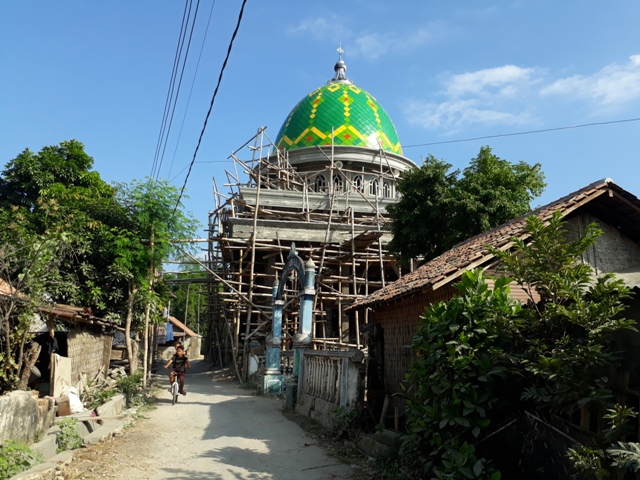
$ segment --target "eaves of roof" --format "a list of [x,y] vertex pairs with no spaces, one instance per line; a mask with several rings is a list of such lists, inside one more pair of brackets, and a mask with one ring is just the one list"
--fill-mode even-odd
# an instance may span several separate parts
[[113,322],[99,317],[94,316],[83,308],[60,304],[40,306],[39,310],[42,315],[63,321],[69,323],[79,323],[102,326],[113,329],[124,331],[124,329]]
[[200,337],[202,336],[190,329],[183,323],[176,318],[172,316],[169,316],[168,319],[170,323],[184,331],[186,334],[192,337]]
[[507,250],[512,246],[514,237],[524,240],[529,236],[526,226],[527,216],[535,215],[544,221],[548,220],[554,212],[560,210],[564,218],[579,208],[608,192],[610,197],[632,211],[640,217],[640,200],[630,193],[615,184],[608,178],[593,183],[581,189],[500,226],[468,239],[394,282],[349,306],[346,311],[370,307],[376,304],[395,302],[401,298],[419,291],[435,290],[459,278],[463,272],[486,264],[495,257],[486,250],[488,245],[501,250]]

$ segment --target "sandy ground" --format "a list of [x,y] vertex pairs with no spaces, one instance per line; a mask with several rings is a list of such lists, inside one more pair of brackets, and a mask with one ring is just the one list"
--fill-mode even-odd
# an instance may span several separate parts
[[234,380],[218,378],[206,371],[204,363],[196,361],[187,376],[186,385],[187,397],[181,397],[177,405],[172,405],[167,386],[160,392],[157,407],[145,414],[146,419],[140,420],[113,439],[75,452],[73,461],[58,478],[71,479],[181,479],[210,480],[271,479],[278,480],[368,478],[359,467],[345,464],[328,454],[318,438],[306,432],[296,423],[284,417],[282,413],[282,399],[255,396],[254,391],[240,388]]

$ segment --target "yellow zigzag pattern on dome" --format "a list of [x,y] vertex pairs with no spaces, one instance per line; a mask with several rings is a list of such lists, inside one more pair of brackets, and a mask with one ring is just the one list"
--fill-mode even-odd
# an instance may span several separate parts
[[343,125],[337,129],[334,130],[334,138],[339,136],[340,134],[346,130],[348,130],[348,133],[352,133],[356,135],[360,140],[362,142],[366,145],[368,144],[367,139],[367,138],[362,135],[356,128],[351,125]]
[[309,127],[304,130],[293,142],[294,144],[298,144],[304,137],[310,133],[313,133],[321,139],[326,139],[327,135],[318,129],[314,126],[315,127]]
[[[368,146],[370,148],[384,148],[385,145],[380,143],[382,139],[388,147],[395,153],[399,152],[401,147],[399,141],[397,144],[393,144],[385,134],[380,131],[374,133],[378,140],[378,145],[372,145],[367,137],[363,136],[356,128],[351,125],[343,125],[334,131],[334,139],[339,136],[344,132],[354,134],[364,146]],[[315,127],[311,127],[305,129],[295,140],[291,140],[289,137],[285,136],[282,138],[280,144],[284,142],[290,147],[298,144],[310,133],[312,133],[322,140],[329,139],[332,137],[330,132],[324,133]],[[352,145],[355,146],[363,146],[361,145]]]

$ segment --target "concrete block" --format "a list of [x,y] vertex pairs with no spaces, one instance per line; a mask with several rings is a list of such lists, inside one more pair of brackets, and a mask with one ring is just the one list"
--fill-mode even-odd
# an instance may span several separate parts
[[120,394],[114,396],[107,402],[96,409],[98,416],[105,417],[109,417],[119,415],[125,408],[125,399],[124,395]]
[[360,449],[368,455],[377,458],[383,458],[397,453],[401,443],[400,434],[389,430],[386,430],[372,434],[360,436],[357,444]]
[[34,442],[40,421],[38,402],[31,392],[25,391],[13,391],[0,397],[0,441],[11,439],[28,443]]
[[68,465],[73,459],[73,451],[66,451],[51,457],[48,461],[35,466],[30,469],[15,476],[11,477],[11,480],[41,480],[45,478],[54,478],[57,468],[64,465]]
[[32,445],[31,444],[31,449],[36,452],[40,454],[46,460],[56,455],[57,445],[56,439],[56,435],[54,434],[52,435],[47,435],[40,441]]
[[128,422],[127,420],[112,420],[108,421],[105,421],[101,428],[90,434],[83,438],[84,445],[91,445],[99,443],[105,439],[116,434],[121,432],[124,427]]

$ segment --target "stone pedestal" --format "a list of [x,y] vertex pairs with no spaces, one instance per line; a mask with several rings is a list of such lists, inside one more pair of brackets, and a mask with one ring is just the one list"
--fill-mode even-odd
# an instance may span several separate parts
[[258,393],[265,395],[273,395],[282,396],[284,389],[284,376],[281,374],[273,374],[265,373],[260,376],[260,381],[258,387]]

